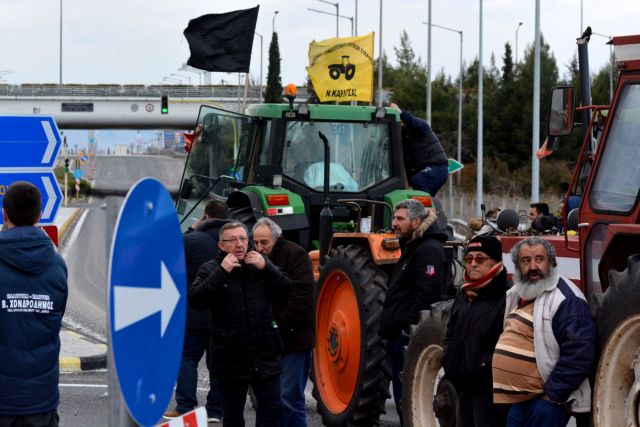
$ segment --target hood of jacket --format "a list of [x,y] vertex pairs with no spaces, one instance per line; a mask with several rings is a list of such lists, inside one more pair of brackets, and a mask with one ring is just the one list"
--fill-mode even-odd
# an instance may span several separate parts
[[53,244],[49,238],[41,229],[31,226],[21,226],[3,230],[0,234],[0,260],[27,274],[36,275],[41,274],[53,261],[55,252]]
[[407,243],[408,245],[421,240],[427,237],[436,239],[442,242],[446,241],[448,237],[447,231],[443,228],[438,220],[438,215],[435,209],[429,209],[427,216],[423,219],[421,223],[414,231],[411,238]]

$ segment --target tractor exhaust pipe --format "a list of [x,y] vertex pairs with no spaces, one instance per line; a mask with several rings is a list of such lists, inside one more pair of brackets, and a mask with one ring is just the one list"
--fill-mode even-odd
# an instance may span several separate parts
[[319,130],[319,136],[324,144],[324,183],[323,187],[324,195],[324,206],[320,215],[320,266],[324,265],[327,255],[328,255],[329,243],[332,233],[332,219],[333,215],[330,206],[329,191],[330,157],[330,150],[327,137]]
[[[577,39],[578,51],[579,71],[580,93],[580,106],[585,107],[591,105],[591,90],[589,68],[588,49],[588,45],[592,32],[590,25],[584,32],[581,37]],[[581,140],[584,140],[591,118],[591,109],[582,109],[582,131]],[[591,152],[593,152],[594,148],[590,140],[589,147]]]

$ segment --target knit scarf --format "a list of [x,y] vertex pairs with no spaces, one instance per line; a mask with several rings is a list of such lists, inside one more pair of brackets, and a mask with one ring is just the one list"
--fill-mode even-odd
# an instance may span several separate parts
[[478,295],[478,291],[486,287],[497,275],[501,273],[504,268],[502,262],[498,263],[489,270],[486,275],[474,281],[469,277],[467,272],[465,268],[464,279],[465,281],[461,288],[465,294],[469,301],[473,301]]

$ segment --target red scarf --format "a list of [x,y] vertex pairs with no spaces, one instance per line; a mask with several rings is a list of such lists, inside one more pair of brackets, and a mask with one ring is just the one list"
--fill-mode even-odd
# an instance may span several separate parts
[[504,268],[502,262],[498,263],[489,270],[486,275],[474,281],[469,277],[466,269],[465,268],[464,279],[465,281],[461,289],[466,295],[469,301],[473,301],[477,296],[479,290],[485,288],[497,275],[501,273]]

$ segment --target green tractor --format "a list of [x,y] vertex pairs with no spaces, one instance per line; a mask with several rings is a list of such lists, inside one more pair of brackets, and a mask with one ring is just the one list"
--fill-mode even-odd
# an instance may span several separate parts
[[447,227],[440,203],[426,193],[409,189],[403,162],[399,113],[395,110],[368,106],[290,104],[262,104],[249,106],[246,116],[205,106],[201,107],[196,129],[199,134],[188,155],[177,202],[177,211],[184,230],[200,217],[207,201],[217,199],[227,202],[230,216],[250,226],[260,217],[268,216],[282,227],[285,238],[295,241],[310,252],[318,282],[316,309],[316,346],[313,352],[313,393],[325,426],[376,425],[389,397],[390,369],[386,361],[384,346],[377,333],[386,293],[387,281],[400,255],[399,242],[389,231],[393,205],[403,199],[413,197],[439,210],[439,226]]

